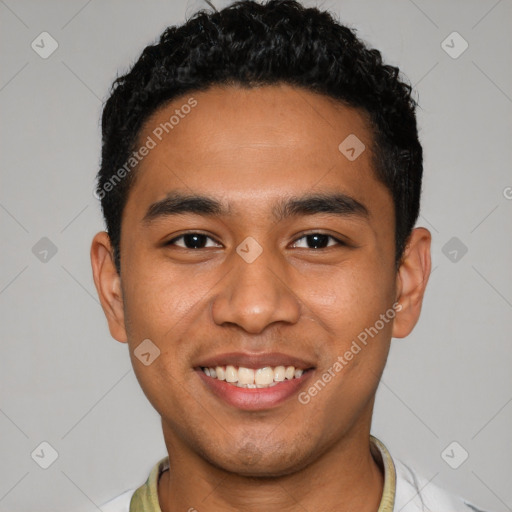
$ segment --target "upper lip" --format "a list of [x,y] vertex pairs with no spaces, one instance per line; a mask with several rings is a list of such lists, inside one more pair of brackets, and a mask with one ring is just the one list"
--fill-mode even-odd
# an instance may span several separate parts
[[241,367],[256,369],[265,367],[288,366],[293,366],[300,369],[309,369],[315,367],[312,362],[298,357],[278,352],[264,353],[232,352],[228,353],[220,354],[201,360],[195,367],[211,367],[231,365]]

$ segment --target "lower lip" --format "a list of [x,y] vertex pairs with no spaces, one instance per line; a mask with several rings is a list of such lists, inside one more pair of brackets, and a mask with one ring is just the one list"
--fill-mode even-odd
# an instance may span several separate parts
[[230,405],[245,410],[264,410],[278,405],[299,392],[300,388],[306,385],[314,370],[308,370],[299,378],[295,378],[281,382],[272,387],[262,388],[242,388],[218,379],[207,376],[201,369],[196,369],[198,375],[211,391]]

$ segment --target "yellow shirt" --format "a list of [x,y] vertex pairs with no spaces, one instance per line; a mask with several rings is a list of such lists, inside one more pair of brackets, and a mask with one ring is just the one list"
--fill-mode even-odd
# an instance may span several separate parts
[[[168,456],[159,461],[152,469],[146,482],[136,490],[131,498],[129,512],[161,512],[158,497],[158,481],[162,473],[169,469],[169,461]],[[384,483],[383,492],[378,512],[393,512],[395,499],[396,477],[395,467],[391,456],[384,444],[375,437],[370,434],[370,449],[373,457],[384,471]]]

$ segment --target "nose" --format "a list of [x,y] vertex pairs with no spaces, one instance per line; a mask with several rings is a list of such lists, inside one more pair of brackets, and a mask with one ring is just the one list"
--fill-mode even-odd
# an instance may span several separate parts
[[212,313],[213,319],[217,325],[235,324],[250,334],[259,334],[268,326],[277,322],[292,324],[297,323],[300,316],[301,306],[299,297],[293,292],[288,269],[286,273],[286,263],[270,251],[265,249],[253,262],[247,262],[235,251],[231,256],[233,268],[227,275],[221,291],[215,297],[212,304]]

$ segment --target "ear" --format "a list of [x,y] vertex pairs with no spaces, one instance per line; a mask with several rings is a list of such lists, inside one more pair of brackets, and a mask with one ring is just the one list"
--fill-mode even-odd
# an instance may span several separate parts
[[406,337],[413,329],[419,318],[424,294],[431,269],[431,256],[430,252],[431,240],[431,233],[426,228],[414,228],[408,240],[397,275],[397,297],[396,301],[400,304],[397,308],[397,313],[394,320],[392,336],[396,338]]
[[127,342],[127,336],[125,326],[121,280],[114,263],[113,250],[109,236],[106,232],[100,232],[95,235],[92,242],[90,254],[94,280],[98,295],[104,312],[107,319],[111,336],[119,342]]

